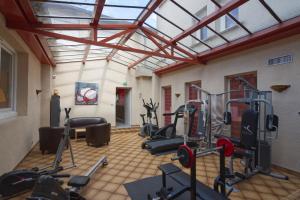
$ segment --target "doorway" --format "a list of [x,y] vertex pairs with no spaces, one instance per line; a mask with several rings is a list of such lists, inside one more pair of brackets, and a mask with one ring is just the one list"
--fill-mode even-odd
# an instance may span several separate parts
[[[171,108],[172,110],[172,99],[171,90],[171,86],[165,86],[167,87],[163,87],[163,102],[164,100],[163,107],[163,112],[166,113],[170,113],[172,112]],[[167,124],[171,124],[172,118],[170,115],[168,115],[164,117],[164,126],[169,125]]]
[[126,128],[131,127],[131,88],[116,88],[116,127],[121,128]]
[[[185,99],[186,101],[191,100],[197,100],[198,90],[195,88],[191,86],[194,85],[201,87],[201,81],[199,80],[197,81],[189,82],[185,84]],[[201,127],[203,127],[206,125],[199,123],[202,122],[199,118],[199,115],[201,115],[201,103],[199,102],[192,102],[191,105],[194,105],[197,110],[197,111],[194,116],[193,126],[191,132],[192,130],[191,135],[194,136],[201,130],[202,131]],[[201,98],[200,96],[199,98]],[[200,94],[201,96],[201,93]],[[203,119],[203,116],[202,117]]]
[[[235,92],[230,94],[230,99],[236,99],[243,98],[245,93],[241,88],[240,83],[235,77],[239,76],[243,78],[249,82],[253,87],[257,88],[257,72],[247,72],[249,73],[237,74],[225,77],[226,85],[228,91],[231,90],[240,90],[239,92]],[[231,136],[232,136],[239,138],[240,137],[241,125],[241,117],[244,111],[248,109],[248,105],[240,103],[233,103],[230,105],[231,107],[232,120],[231,125]]]

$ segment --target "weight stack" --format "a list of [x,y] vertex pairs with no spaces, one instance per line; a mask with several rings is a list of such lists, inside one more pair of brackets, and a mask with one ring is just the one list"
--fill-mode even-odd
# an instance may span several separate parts
[[260,144],[260,160],[261,170],[266,173],[269,173],[271,169],[271,145],[267,142],[265,141],[261,141]]

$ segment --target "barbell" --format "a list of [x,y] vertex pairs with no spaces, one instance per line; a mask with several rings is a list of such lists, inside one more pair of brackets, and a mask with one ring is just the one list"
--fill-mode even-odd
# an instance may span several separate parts
[[[183,167],[190,168],[195,162],[195,157],[192,149],[188,146],[184,144],[185,145],[182,145],[178,148],[177,155],[176,157],[172,158],[172,160],[179,160],[179,161]],[[227,157],[229,157],[233,155],[234,151],[234,146],[232,142],[227,138],[218,138],[215,148],[212,148],[199,152],[196,153],[196,157],[206,154],[210,152],[219,150],[222,148],[224,148],[224,155]]]

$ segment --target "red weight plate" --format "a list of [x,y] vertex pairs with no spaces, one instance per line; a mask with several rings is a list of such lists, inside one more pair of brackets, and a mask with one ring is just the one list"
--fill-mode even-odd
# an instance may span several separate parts
[[225,150],[224,152],[226,157],[229,157],[233,155],[234,151],[234,146],[232,142],[227,138],[219,138],[217,141],[216,145],[218,146],[216,147],[223,147],[221,146],[225,145]]
[[179,155],[179,161],[182,165],[183,166],[187,168],[189,168],[193,165],[195,161],[194,160],[193,151],[186,145],[182,145],[178,148],[177,155],[178,157]]

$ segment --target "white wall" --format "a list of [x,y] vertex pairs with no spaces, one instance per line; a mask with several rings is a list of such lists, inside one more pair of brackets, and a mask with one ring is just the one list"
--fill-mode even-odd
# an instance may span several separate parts
[[9,44],[16,52],[18,56],[17,63],[18,78],[17,82],[17,109],[18,115],[9,119],[0,120],[0,175],[5,172],[12,170],[24,157],[29,152],[33,145],[37,143],[38,139],[38,129],[40,126],[40,115],[41,97],[36,95],[36,89],[41,89],[41,65],[38,60],[15,31],[10,30],[5,27],[5,19],[0,12],[0,38]]
[[[156,96],[160,96],[161,92],[161,87],[168,85],[172,85],[172,109],[174,110],[180,105],[184,103],[185,96],[185,83],[192,81],[201,80],[203,88],[213,93],[218,93],[224,91],[224,76],[240,73],[253,71],[257,71],[257,76],[258,88],[261,90],[271,90],[270,86],[274,84],[288,84],[292,85],[289,89],[281,93],[273,91],[273,103],[276,114],[280,116],[279,138],[274,142],[273,149],[273,163],[280,166],[300,172],[300,157],[298,153],[300,150],[300,136],[299,132],[300,128],[300,117],[298,113],[300,110],[300,103],[299,105],[300,94],[299,90],[300,86],[300,35],[292,37],[260,47],[256,48],[209,62],[207,65],[197,65],[163,75],[160,78],[155,90]],[[292,53],[293,57],[293,63],[274,66],[267,66],[267,59],[280,56]],[[183,124],[179,123],[179,130],[183,131]],[[179,98],[175,97],[175,93],[179,93],[182,95]]]
[[[136,78],[135,74],[135,70],[128,70],[127,67],[114,62],[98,61],[87,61],[85,65],[80,62],[66,63],[58,64],[55,68],[53,72],[57,77],[53,80],[53,89],[58,89],[61,99],[61,108],[68,107],[72,107],[71,117],[94,116],[100,116],[105,118],[115,127],[115,112],[116,90],[117,87],[124,87],[124,86],[132,88],[131,93],[132,106],[131,107],[131,125],[136,125],[140,124],[140,115],[141,110],[137,110],[137,104],[140,108],[142,97],[149,98],[150,93],[146,92],[151,90],[149,87],[149,82],[144,84],[140,82],[141,78]],[[90,105],[86,106],[82,105],[75,105],[74,99],[75,87],[75,81],[88,82],[94,82],[99,84],[99,88],[98,105]],[[61,120],[65,118],[64,111],[61,114]]]

